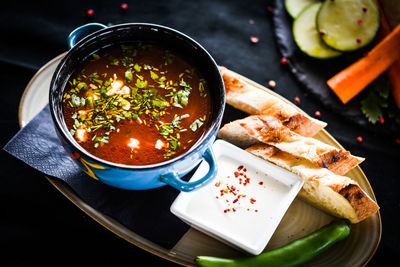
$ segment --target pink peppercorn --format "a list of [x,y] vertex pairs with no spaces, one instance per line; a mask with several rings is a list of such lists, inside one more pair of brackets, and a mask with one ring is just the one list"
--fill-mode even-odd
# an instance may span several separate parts
[[120,7],[121,7],[121,10],[126,11],[128,8],[128,4],[126,3],[122,3]]
[[282,64],[286,64],[287,63],[287,59],[284,57],[283,56],[280,60],[281,65]]
[[319,111],[315,111],[314,116],[317,117],[321,117],[321,112]]
[[382,125],[385,121],[383,117],[379,117],[379,121]]
[[88,9],[86,13],[86,14],[88,17],[92,17],[94,14],[94,10],[92,9]]
[[300,98],[296,96],[294,99],[294,103],[297,105],[299,105],[301,101],[300,102]]
[[251,43],[258,43],[259,42],[259,38],[256,36],[251,36],[250,39]]
[[362,136],[358,136],[356,139],[358,143],[362,143],[363,141],[363,137]]

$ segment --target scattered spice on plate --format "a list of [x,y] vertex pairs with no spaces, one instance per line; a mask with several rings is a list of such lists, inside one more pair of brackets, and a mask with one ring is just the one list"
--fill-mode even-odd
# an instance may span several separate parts
[[356,139],[358,143],[362,143],[363,141],[363,137],[362,136],[358,136]]
[[284,57],[283,56],[280,60],[280,63],[283,65],[287,63],[287,59]]
[[294,104],[299,105],[301,101],[300,102],[300,98],[296,96],[294,99]]
[[383,117],[379,117],[379,123],[383,124],[385,121]]
[[319,111],[315,111],[314,116],[317,117],[321,117],[321,112]]

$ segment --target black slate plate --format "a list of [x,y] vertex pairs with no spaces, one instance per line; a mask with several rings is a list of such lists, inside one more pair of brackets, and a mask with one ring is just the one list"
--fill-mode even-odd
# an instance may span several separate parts
[[324,106],[348,120],[376,133],[381,133],[387,135],[397,136],[400,131],[400,126],[389,120],[383,124],[378,123],[374,124],[370,123],[362,113],[360,107],[360,102],[366,95],[367,89],[362,92],[345,105],[339,99],[327,85],[326,81],[330,78],[362,56],[365,51],[371,48],[372,44],[364,49],[359,51],[343,55],[337,58],[325,60],[314,59],[301,52],[293,40],[292,27],[293,20],[286,11],[283,0],[276,0],[273,15],[274,29],[279,49],[283,57],[287,58],[287,63],[290,70],[305,90],[321,102]]

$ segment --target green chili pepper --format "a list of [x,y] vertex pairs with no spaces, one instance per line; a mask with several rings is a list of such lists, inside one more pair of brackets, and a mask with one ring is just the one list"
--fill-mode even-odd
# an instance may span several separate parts
[[350,226],[345,220],[335,220],[334,221],[307,236],[294,241],[282,247],[260,254],[260,255],[234,259],[222,258],[207,256],[200,256],[196,257],[196,262],[199,266],[206,267],[225,267],[244,266],[248,267],[257,266],[266,266],[270,267],[277,266],[281,267],[298,266],[311,260],[337,242],[347,237],[350,233]]

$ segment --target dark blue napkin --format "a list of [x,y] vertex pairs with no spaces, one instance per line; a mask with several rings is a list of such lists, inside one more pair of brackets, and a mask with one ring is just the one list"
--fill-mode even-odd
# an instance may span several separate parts
[[47,105],[40,113],[14,136],[4,148],[7,152],[48,176],[61,179],[69,185],[75,192],[80,197],[89,205],[99,211],[115,219],[137,234],[168,249],[172,248],[179,240],[189,227],[170,212],[170,206],[180,192],[168,186],[150,190],[136,191],[125,190],[111,187],[103,184],[86,175],[72,160],[64,150],[56,134],[51,117],[49,108]]

